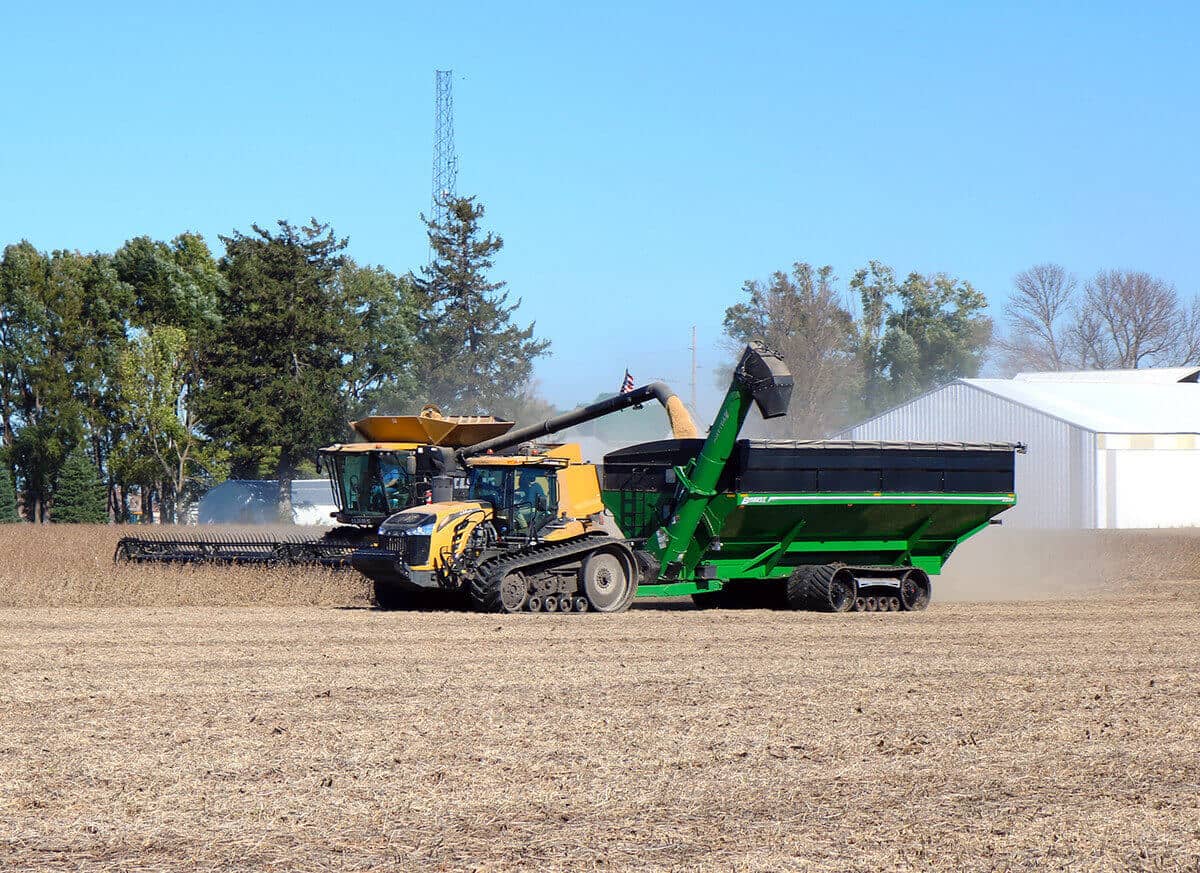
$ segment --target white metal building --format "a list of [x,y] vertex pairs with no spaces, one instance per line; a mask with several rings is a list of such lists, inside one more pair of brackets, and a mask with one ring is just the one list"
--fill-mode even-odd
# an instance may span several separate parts
[[928,393],[845,431],[841,436],[858,440],[919,441],[1004,441],[1025,443],[1029,451],[1016,459],[1017,506],[1003,516],[1006,526],[1050,528],[1135,528],[1200,526],[1200,367],[1159,370],[1022,374],[1014,379],[962,379]]

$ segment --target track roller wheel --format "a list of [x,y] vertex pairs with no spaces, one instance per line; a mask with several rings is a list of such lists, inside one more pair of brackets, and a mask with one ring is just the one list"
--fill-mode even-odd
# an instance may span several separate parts
[[867,596],[865,599],[865,611],[870,612],[874,612],[878,611],[878,604],[877,599],[873,596]]
[[893,596],[888,598],[887,607],[889,612],[895,612],[900,610],[900,602],[898,597]]
[[528,593],[528,583],[525,576],[520,573],[510,573],[504,577],[500,585],[500,602],[502,611],[512,613],[519,612],[525,605]]
[[865,597],[859,596],[855,598],[852,610],[858,612],[862,612],[866,611],[866,602]]
[[587,598],[590,608],[601,613],[621,612],[627,610],[636,592],[635,564],[631,556],[615,550],[606,549],[594,552],[585,559],[580,570],[580,586]]
[[589,607],[588,601],[586,597],[577,596],[571,599],[573,611],[578,613],[582,613],[587,611]]
[[928,575],[922,570],[914,568],[907,571],[900,583],[899,608],[905,611],[920,611],[927,607],[931,598],[931,582]]
[[543,611],[543,598],[537,595],[535,595],[528,598],[527,605],[529,611],[534,613]]
[[828,565],[808,565],[798,567],[787,579],[785,594],[787,605],[793,609],[811,609],[828,612],[844,612],[852,608],[856,601],[856,582],[849,570]]
[[544,598],[542,604],[542,611],[549,613],[556,613],[559,609],[559,601],[557,596],[551,595]]

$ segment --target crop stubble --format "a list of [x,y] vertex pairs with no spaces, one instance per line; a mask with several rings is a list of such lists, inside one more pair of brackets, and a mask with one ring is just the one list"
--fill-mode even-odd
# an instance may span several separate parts
[[[24,567],[0,571],[8,609],[0,610],[0,658],[6,683],[0,707],[0,869],[586,869],[593,867],[732,869],[1195,869],[1200,852],[1200,583],[1159,573],[1139,586],[1124,576],[1135,563],[1188,570],[1189,538],[1126,538],[1123,569],[1057,599],[1018,602],[938,602],[926,614],[829,616],[766,611],[698,612],[683,608],[640,609],[623,616],[493,617],[459,613],[381,613],[364,609],[365,591],[353,578],[289,571],[255,581],[250,570],[118,568],[84,560],[108,531],[20,529],[0,543],[28,550]],[[55,535],[80,573],[45,557]],[[129,607],[64,606],[106,593]],[[240,606],[257,596],[273,606]]]

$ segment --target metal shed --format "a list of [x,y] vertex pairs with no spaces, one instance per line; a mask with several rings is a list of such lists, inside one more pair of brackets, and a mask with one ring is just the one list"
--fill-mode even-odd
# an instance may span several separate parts
[[1005,515],[1005,525],[1029,528],[1132,528],[1200,526],[1200,412],[1199,368],[1173,368],[1169,371],[1117,371],[1106,379],[1104,374],[1023,374],[1015,379],[963,379],[927,393],[845,431],[840,436],[857,440],[987,442],[997,440],[1027,444],[1028,454],[1018,456],[1016,474],[1017,506]]

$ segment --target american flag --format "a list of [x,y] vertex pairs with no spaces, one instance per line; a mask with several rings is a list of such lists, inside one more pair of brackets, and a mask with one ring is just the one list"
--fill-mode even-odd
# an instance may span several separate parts
[[627,368],[626,369],[619,393],[623,394],[631,392],[635,386],[633,378]]

